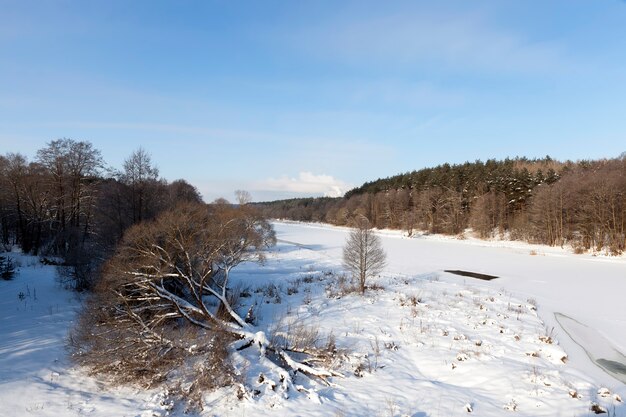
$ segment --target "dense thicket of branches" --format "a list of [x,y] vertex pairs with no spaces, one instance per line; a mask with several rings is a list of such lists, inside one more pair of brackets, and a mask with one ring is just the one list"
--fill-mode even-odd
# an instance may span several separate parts
[[[277,372],[277,376],[287,389],[296,389],[292,383],[292,375],[299,372],[324,380],[333,373],[311,366],[302,357],[316,354],[313,347],[308,351],[298,350],[298,361],[292,357],[288,346],[277,345],[242,317],[231,302],[229,284],[229,271],[241,262],[263,260],[263,249],[275,244],[275,236],[271,225],[250,205],[232,205],[223,203],[210,205],[186,204],[160,214],[153,221],[139,223],[128,230],[115,255],[108,261],[91,301],[83,313],[74,333],[75,355],[78,361],[98,371],[104,371],[119,378],[138,380],[153,383],[165,378],[175,370],[183,374],[191,357],[202,356],[203,370],[213,375],[216,381],[232,382],[226,347],[239,350],[250,348],[259,350],[259,360]],[[199,333],[206,339],[199,345]]]
[[[190,334],[188,323],[202,330],[212,349],[212,353],[223,360],[224,355],[218,350],[224,350],[227,342],[233,338],[224,337],[243,326],[248,326],[233,310],[227,298],[228,269],[240,261],[263,257],[260,250],[273,242],[273,232],[267,223],[248,210],[225,205],[212,208],[197,204],[183,204],[156,217],[155,221],[139,223],[128,229],[115,254],[106,264],[101,277],[74,333],[74,341],[78,347],[75,356],[79,361],[95,368],[128,379],[154,378],[158,373],[171,370],[172,362],[180,362],[186,355],[180,354],[198,342],[198,337],[180,337],[181,331]],[[218,313],[224,305],[230,320],[222,318]],[[218,362],[222,376],[229,372]]]
[[616,159],[562,163],[549,158],[530,160],[523,158],[481,161],[456,165],[443,165],[369,182],[346,193],[344,198],[336,199],[320,198],[288,200],[258,204],[269,217],[305,221],[321,221],[338,225],[346,225],[357,215],[364,215],[375,228],[403,229],[410,234],[417,230],[434,233],[459,234],[470,226],[481,238],[507,233],[513,238],[552,245],[572,244],[576,249],[606,250],[616,254],[623,252],[626,244],[626,155]]
[[33,162],[20,154],[0,155],[0,241],[4,246],[17,245],[29,253],[62,257],[68,267],[66,271],[77,290],[89,287],[96,267],[111,251],[129,226],[144,219],[154,218],[157,214],[181,201],[201,202],[201,197],[194,187],[182,180],[169,184],[158,177],[158,170],[153,166],[147,153],[141,149],[133,153],[127,160],[121,173],[106,170],[100,152],[88,142],[69,139],[53,140],[38,151]]

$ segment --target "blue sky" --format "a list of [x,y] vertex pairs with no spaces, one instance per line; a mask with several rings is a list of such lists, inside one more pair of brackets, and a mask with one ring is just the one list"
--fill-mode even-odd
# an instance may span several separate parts
[[518,156],[581,159],[615,157],[626,150],[626,2],[617,0],[509,1],[281,1],[0,1],[0,153],[21,152],[31,157],[50,140],[65,137],[93,142],[109,164],[117,168],[132,151],[143,145],[168,181],[183,177],[198,187],[208,202],[219,196],[232,198],[234,189],[248,189],[255,200],[341,193],[366,181],[439,164]]

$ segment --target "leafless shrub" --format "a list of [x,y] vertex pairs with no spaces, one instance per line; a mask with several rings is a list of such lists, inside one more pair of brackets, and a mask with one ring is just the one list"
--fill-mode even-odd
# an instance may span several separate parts
[[256,302],[255,301],[248,309],[244,319],[246,323],[251,324],[253,325],[257,323],[258,317],[258,312],[257,314],[258,306]]
[[11,280],[15,274],[16,266],[15,262],[9,257],[5,256],[0,256],[0,277],[4,280]]
[[418,295],[412,294],[410,295],[401,295],[399,299],[399,302],[400,306],[407,306],[416,307],[417,305],[422,303],[422,297]]
[[328,278],[330,278],[335,275],[333,271],[326,271],[321,274],[308,273],[301,278],[302,282],[306,284],[310,284],[316,282],[321,282]]
[[524,313],[524,310],[521,304],[514,304],[508,303],[507,310],[511,312],[517,313],[518,315]]
[[307,292],[306,293],[302,300],[303,304],[308,305],[310,305],[312,301],[312,296],[310,292],[311,291]]
[[270,334],[270,338],[275,345],[283,346],[283,348],[293,351],[301,351],[319,346],[322,339],[320,335],[318,327],[306,325],[299,321],[294,321],[290,319],[282,319]]
[[325,287],[327,298],[340,298],[349,294],[359,292],[360,290],[358,286],[353,284],[348,278],[345,274],[340,274],[335,276],[335,279],[331,279]]
[[397,412],[399,408],[397,404],[395,399],[392,397],[387,397],[389,398],[385,398],[386,409],[388,417],[395,417]]
[[366,366],[364,362],[360,362],[354,367],[353,371],[354,375],[358,378],[362,378],[364,375],[364,371],[365,373]]
[[323,335],[317,326],[311,325],[301,321],[294,321],[290,318],[284,318],[278,321],[278,325],[274,327],[269,336],[273,345],[279,346],[288,351],[308,355],[307,362],[319,364],[331,369],[337,369],[345,359],[347,354],[347,350],[338,348],[334,334]]
[[539,336],[539,340],[547,344],[552,344],[554,343],[554,339],[553,337],[555,328],[553,327],[548,331],[547,327],[545,333],[545,334]]
[[380,284],[376,283],[373,283],[368,285],[367,284],[366,288],[373,291],[382,291],[386,288]]
[[293,282],[289,284],[287,288],[287,295],[293,295],[299,293],[298,283],[294,282]]
[[282,302],[281,291],[280,287],[271,283],[264,287],[263,294],[266,298],[266,303],[272,302],[275,304],[279,304]]
[[239,294],[240,298],[248,298],[252,296],[252,295],[250,287],[246,286],[247,287],[239,288]]
[[395,342],[391,341],[392,342],[386,342],[384,343],[385,349],[389,350],[396,351],[400,348],[399,347]]
[[57,279],[65,288],[80,292],[92,289],[100,272],[102,261],[95,257],[93,253],[97,253],[96,249],[85,247],[74,247],[65,254],[65,259],[63,263],[59,263],[56,268],[57,275]]
[[[118,381],[136,382],[149,386],[165,382],[182,381],[185,392],[194,393],[193,384],[204,385],[194,380],[214,381],[215,386],[232,383],[234,374],[228,361],[227,348],[241,350],[252,348],[270,356],[281,371],[272,367],[283,376],[285,390],[295,389],[289,372],[299,372],[325,383],[337,373],[303,363],[315,359],[315,352],[305,352],[296,358],[283,345],[273,344],[263,332],[253,326],[238,313],[236,306],[241,292],[229,290],[229,271],[242,261],[263,260],[262,249],[274,241],[271,225],[246,206],[235,208],[223,206],[208,208],[203,205],[185,205],[164,213],[149,223],[142,223],[129,229],[115,256],[108,262],[92,298],[87,304],[71,337],[73,355],[77,362],[96,372],[106,373]],[[281,290],[272,284],[264,289],[279,303]],[[198,365],[194,358],[212,364],[210,368]],[[195,375],[187,381],[185,375]]]
[[[101,332],[104,318],[102,314],[81,316],[77,325],[69,335],[69,344],[73,359],[94,373],[108,375],[114,383],[135,384],[145,387],[153,387],[167,381],[169,386],[186,385],[186,389],[179,392],[180,397],[196,402],[200,398],[201,392],[233,384],[236,377],[228,357],[227,347],[234,339],[232,335],[219,331],[207,331],[183,322],[163,327],[160,335],[144,335],[151,343],[142,343],[136,334],[141,331],[137,322],[122,321],[114,328],[108,328],[106,332]],[[97,303],[102,300],[92,299],[89,303]],[[161,335],[161,340],[154,339]]]
[[372,355],[366,355],[368,370],[371,373],[379,368],[379,359],[381,355],[381,349],[380,342],[377,336],[375,336],[374,340],[370,340],[370,345],[372,349]]

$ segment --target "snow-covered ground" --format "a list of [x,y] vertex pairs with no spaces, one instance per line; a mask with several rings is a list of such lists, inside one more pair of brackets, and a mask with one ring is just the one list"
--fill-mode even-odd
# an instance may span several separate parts
[[0,417],[23,416],[132,416],[141,415],[143,410],[159,409],[159,393],[145,393],[129,388],[114,389],[72,367],[68,359],[66,347],[68,331],[80,306],[80,301],[75,294],[63,288],[57,283],[55,267],[43,265],[34,257],[12,252],[9,256],[20,265],[14,279],[10,281],[0,280]]
[[[614,257],[587,254],[577,255],[566,249],[508,241],[488,241],[467,238],[463,240],[442,236],[421,236],[407,239],[399,231],[382,231],[381,236],[388,255],[387,273],[413,275],[446,270],[466,270],[499,276],[498,280],[482,282],[470,278],[454,277],[453,282],[462,281],[494,289],[504,289],[522,299],[532,298],[537,301],[540,315],[549,328],[553,327],[573,360],[587,372],[602,380],[606,376],[588,361],[582,349],[559,332],[554,313],[565,314],[597,330],[621,352],[626,353],[626,256]],[[286,240],[301,239],[301,243],[321,246],[327,257],[340,260],[342,246],[349,229],[315,224],[275,223],[280,238]],[[309,231],[303,233],[303,227]]]
[[[280,243],[269,253],[266,265],[245,264],[233,271],[233,279],[247,296],[241,299],[242,310],[256,302],[259,327],[277,327],[276,333],[295,333],[300,329],[314,329],[323,343],[331,335],[340,351],[345,353],[340,369],[344,378],[334,378],[332,388],[298,377],[306,391],[284,393],[280,387],[272,389],[271,377],[260,378],[250,349],[235,358],[247,371],[241,376],[253,390],[246,400],[237,400],[234,388],[207,395],[204,416],[433,416],[480,415],[559,416],[588,416],[591,402],[596,402],[615,415],[626,416],[626,406],[614,396],[626,397],[626,385],[597,367],[580,345],[592,352],[626,352],[626,309],[622,300],[626,287],[626,259],[570,254],[566,250],[508,242],[490,242],[423,236],[409,239],[394,231],[380,232],[388,258],[388,268],[377,282],[385,289],[371,290],[363,297],[356,294],[338,296],[336,281],[341,269],[341,251],[348,229],[312,224],[274,223]],[[164,393],[127,387],[112,389],[70,365],[64,349],[65,337],[81,301],[55,284],[53,267],[38,265],[32,258],[12,254],[23,263],[14,281],[0,281],[0,416],[40,415],[143,416],[167,414]],[[482,281],[442,272],[446,270],[467,270],[501,277],[492,281]],[[567,333],[559,327],[555,314],[570,325]]]

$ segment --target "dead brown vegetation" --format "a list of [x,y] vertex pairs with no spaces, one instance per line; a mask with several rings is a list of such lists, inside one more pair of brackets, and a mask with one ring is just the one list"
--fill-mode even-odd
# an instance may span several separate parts
[[[228,360],[230,350],[257,349],[260,356],[270,359],[287,388],[294,389],[289,371],[300,372],[323,381],[334,374],[330,371],[316,368],[305,358],[296,360],[290,355],[290,348],[275,344],[261,331],[249,323],[236,311],[229,287],[229,271],[243,261],[263,261],[263,249],[275,242],[274,232],[268,222],[253,208],[247,205],[235,207],[228,204],[204,205],[186,204],[158,215],[155,220],[138,224],[128,230],[115,255],[105,266],[101,279],[72,336],[75,360],[97,372],[104,372],[123,382],[133,381],[148,384],[186,380],[199,384],[199,375],[210,374],[211,388],[230,384],[236,379]],[[314,356],[315,348],[311,347],[310,354]],[[298,351],[308,352],[298,345]]]

